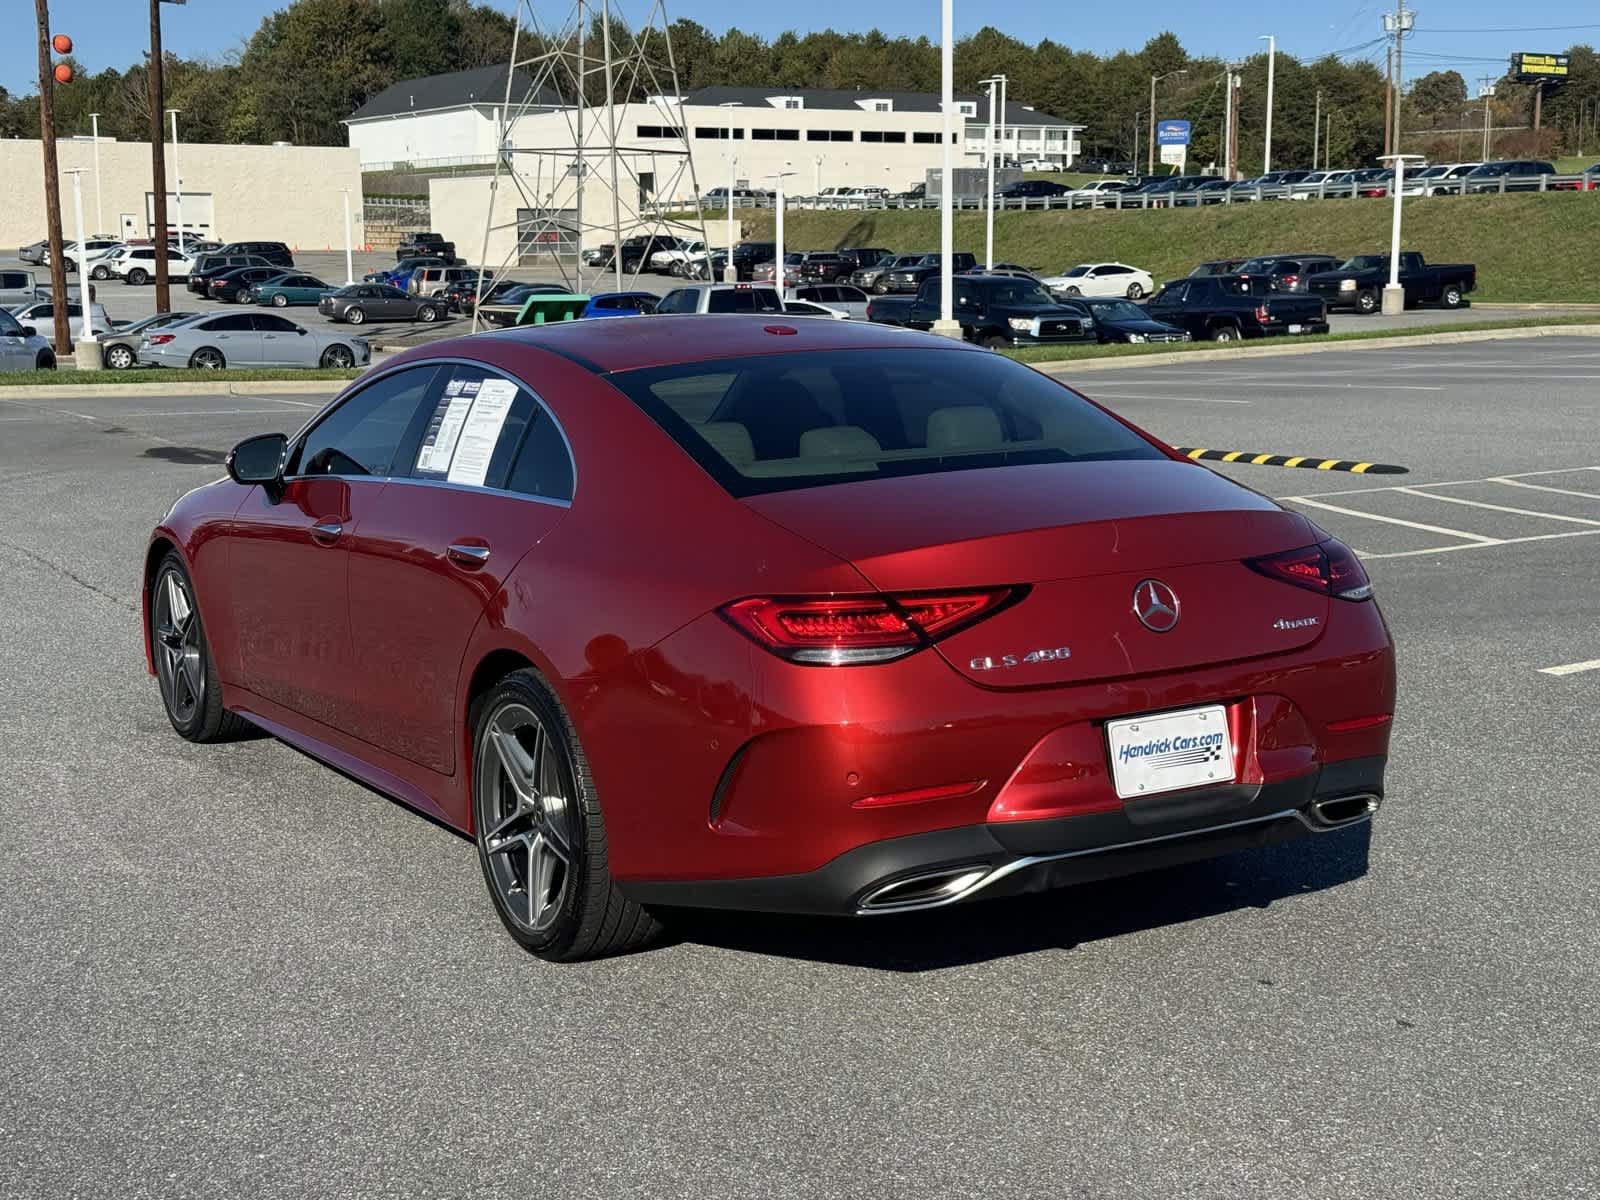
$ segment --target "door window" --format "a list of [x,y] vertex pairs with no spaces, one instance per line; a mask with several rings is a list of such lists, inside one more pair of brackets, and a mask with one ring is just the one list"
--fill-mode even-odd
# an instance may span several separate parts
[[26,331],[22,327],[10,313],[0,310],[0,336],[25,336]]
[[[476,366],[459,365],[450,369],[448,381],[430,410],[414,455],[395,474],[468,485],[502,488],[559,499],[570,498],[572,472],[564,444],[552,418],[527,389],[505,377]],[[532,449],[522,450],[526,434],[541,424],[549,426],[532,441]],[[561,454],[557,456],[548,443],[553,434]]]
[[276,333],[294,333],[299,327],[292,322],[284,318],[269,314],[252,314],[251,318],[255,329],[261,332]]
[[0,276],[0,289],[12,290],[25,288],[29,286],[29,277],[21,272],[2,272]]
[[350,396],[307,433],[290,459],[287,475],[387,476],[397,471],[403,475],[420,437],[424,407],[441,369],[435,366],[422,366],[387,375]]
[[216,317],[201,326],[203,330],[210,332],[248,332],[254,329],[251,315],[243,314]]
[[508,490],[536,497],[569,501],[573,496],[574,468],[565,440],[548,410],[536,403],[531,422],[506,484]]
[[698,290],[692,289],[679,289],[669,293],[660,303],[657,311],[664,314],[687,313],[693,311],[698,294]]

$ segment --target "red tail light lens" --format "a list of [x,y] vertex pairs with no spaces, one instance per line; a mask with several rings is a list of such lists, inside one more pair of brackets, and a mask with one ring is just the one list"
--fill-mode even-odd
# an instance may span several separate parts
[[1373,587],[1358,558],[1349,548],[1334,538],[1320,544],[1267,556],[1245,560],[1245,566],[1267,577],[1322,593],[1331,597],[1351,601],[1363,601],[1372,598]]
[[164,345],[175,340],[175,335],[169,334],[154,334],[147,339],[152,346],[157,346]]
[[884,662],[903,657],[999,611],[1021,594],[1021,589],[1006,587],[957,593],[811,597],[753,597],[726,605],[720,612],[733,625],[770,652],[794,662],[813,665],[858,665]]
[[1273,318],[1266,304],[1257,305],[1255,312],[1256,319],[1260,322],[1268,322]]
[[1291,289],[1299,283],[1299,276],[1295,274],[1289,274],[1282,277],[1280,282],[1283,286]]

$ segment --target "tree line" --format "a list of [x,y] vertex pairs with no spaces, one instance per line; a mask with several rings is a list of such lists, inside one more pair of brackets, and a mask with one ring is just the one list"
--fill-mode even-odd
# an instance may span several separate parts
[[[507,13],[470,0],[298,0],[269,16],[240,48],[217,61],[166,56],[166,103],[182,110],[185,142],[345,144],[344,119],[382,89],[408,78],[505,63],[510,58],[514,24]],[[960,41],[955,50],[956,87],[971,94],[988,75],[1006,74],[1011,98],[1088,127],[1081,137],[1085,154],[1144,162],[1151,76],[1169,76],[1157,89],[1156,118],[1192,121],[1191,169],[1221,160],[1227,63],[1189,54],[1175,35],[1163,32],[1138,49],[1103,56],[1049,40],[1028,44],[990,27]],[[718,36],[692,20],[678,19],[669,28],[681,90],[717,85],[937,91],[940,49],[930,38],[892,38],[880,32],[783,34],[770,41],[732,28]],[[1336,164],[1365,165],[1383,152],[1384,73],[1373,61],[1329,56],[1307,61],[1280,52],[1276,63],[1273,165],[1311,166],[1314,140]],[[73,84],[56,87],[56,130],[61,137],[88,134],[90,112],[99,112],[102,136],[143,141],[150,129],[147,66],[142,60],[122,69],[82,70]],[[1403,105],[1403,149],[1437,155],[1476,154],[1480,144],[1465,133],[1483,114],[1458,71],[1441,71],[1413,81]],[[1497,144],[1503,154],[1574,152],[1600,106],[1600,64],[1590,46],[1571,48],[1572,78],[1544,96],[1545,134],[1526,132]],[[1247,173],[1261,161],[1265,130],[1266,55],[1258,53],[1233,66],[1241,78],[1240,165]],[[38,95],[10,96],[0,89],[0,137],[35,137],[39,128]],[[1494,125],[1529,126],[1532,90],[1503,78],[1490,105]],[[631,78],[628,98],[639,99],[670,76]],[[646,38],[649,58],[666,64],[666,46]],[[591,100],[602,99],[597,73],[585,86]],[[524,32],[522,54],[540,45]],[[570,75],[551,81],[570,93]],[[1323,123],[1313,133],[1319,93]]]

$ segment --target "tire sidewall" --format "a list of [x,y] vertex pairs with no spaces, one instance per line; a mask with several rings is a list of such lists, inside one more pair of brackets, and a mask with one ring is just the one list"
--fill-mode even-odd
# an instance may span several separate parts
[[359,325],[364,323],[366,318],[363,310],[359,308],[350,308],[345,315],[345,320],[354,325]]
[[131,368],[133,361],[133,352],[126,347],[118,345],[110,347],[106,352],[105,364],[108,368],[118,370]]
[[176,551],[169,551],[152,577],[147,598],[147,633],[154,653],[159,653],[159,643],[156,632],[156,598],[168,574],[176,574],[186,589],[199,630],[199,639],[202,657],[204,696],[189,723],[176,719],[162,694],[162,707],[173,729],[184,739],[194,741],[203,740],[215,733],[221,721],[222,713],[220,686],[206,632],[197,591],[182,559]]
[[1358,295],[1357,304],[1357,310],[1364,314],[1371,314],[1377,312],[1381,306],[1381,301],[1370,289]]

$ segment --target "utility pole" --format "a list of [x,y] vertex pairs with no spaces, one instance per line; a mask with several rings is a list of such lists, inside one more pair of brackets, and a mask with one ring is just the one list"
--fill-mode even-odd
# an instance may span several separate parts
[[1484,101],[1484,122],[1482,160],[1486,162],[1491,158],[1492,129],[1491,124],[1491,102],[1495,92],[1495,87],[1491,76],[1480,77],[1480,86],[1479,97]]
[[1542,129],[1542,98],[1544,87],[1543,81],[1541,80],[1535,84],[1535,92],[1533,126],[1536,133]]
[[1242,85],[1242,77],[1231,73],[1229,85],[1230,102],[1229,113],[1230,124],[1227,145],[1227,172],[1231,181],[1237,181],[1240,175],[1238,160],[1239,113]]
[[1323,144],[1324,150],[1324,170],[1331,170],[1331,130],[1333,115],[1331,109],[1326,118],[1326,130]]
[[1271,173],[1272,149],[1272,138],[1276,44],[1275,35],[1263,35],[1257,39],[1269,41],[1266,103],[1267,107],[1265,133],[1263,174]]
[[150,28],[149,93],[153,188],[153,222],[152,237],[154,253],[156,312],[171,312],[167,249],[166,176],[164,146],[164,127],[165,110],[160,8],[161,0],[150,0]]
[[[71,352],[72,343],[68,317],[68,298],[61,224],[59,177],[54,120],[53,97],[54,78],[50,60],[50,44],[48,0],[36,0],[42,150],[56,354],[63,356]],[[88,315],[88,289],[80,276],[80,311]]]
[[1404,0],[1396,0],[1396,13],[1383,15],[1384,30],[1391,36],[1393,45],[1392,88],[1392,116],[1393,132],[1388,154],[1401,154],[1401,136],[1403,97],[1403,38],[1413,30],[1415,14],[1406,9]]
[[1313,171],[1317,168],[1321,144],[1320,137],[1322,123],[1321,112],[1322,91],[1320,89],[1316,92],[1315,113],[1313,128],[1313,134],[1314,138],[1312,164]]

